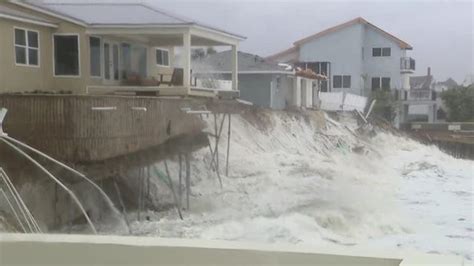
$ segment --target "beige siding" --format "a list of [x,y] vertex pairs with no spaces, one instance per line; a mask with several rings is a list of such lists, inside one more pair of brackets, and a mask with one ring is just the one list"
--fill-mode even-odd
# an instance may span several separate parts
[[[1,38],[0,45],[0,90],[6,92],[20,92],[38,90],[49,90],[53,87],[52,68],[52,59],[51,42],[51,29],[44,27],[18,22],[10,20],[0,19],[0,34]],[[35,30],[39,32],[39,44],[40,48],[39,57],[39,67],[25,66],[18,66],[15,61],[14,34],[14,27],[18,27],[31,30]]]
[[155,78],[159,79],[160,74],[164,74],[164,80],[168,81],[171,77],[173,71],[174,61],[174,47],[160,47],[158,48],[167,49],[169,52],[169,59],[170,67],[166,67],[160,66],[156,64],[156,48],[158,47],[149,47],[148,52],[148,75]]
[[[9,7],[47,19],[57,24],[59,28],[51,28],[4,19],[0,19],[0,55],[0,93],[7,92],[31,92],[36,90],[49,91],[70,91],[75,94],[85,94],[87,85],[104,85],[102,78],[94,78],[90,76],[90,55],[89,38],[84,27],[52,17],[9,3],[1,2],[0,5],[5,5]],[[54,77],[53,46],[53,33],[62,34],[70,33],[79,35],[80,59],[80,75],[76,77]],[[34,67],[16,66],[14,56],[14,26],[40,31],[40,67]],[[155,58],[155,49],[143,43],[140,44],[147,47],[148,55],[147,62],[148,76],[158,79],[161,73],[166,74],[165,79],[169,80],[173,71],[173,67],[161,67],[156,65]],[[115,37],[111,37],[111,39],[120,43],[125,42],[135,45],[141,43],[125,38]],[[174,51],[173,47],[166,47],[170,52],[170,65],[173,66],[174,62]]]

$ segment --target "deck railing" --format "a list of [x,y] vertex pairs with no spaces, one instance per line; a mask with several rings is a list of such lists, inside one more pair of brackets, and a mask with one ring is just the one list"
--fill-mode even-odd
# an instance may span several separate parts
[[415,70],[415,60],[413,58],[409,57],[402,57],[400,60],[400,67],[401,71],[410,71],[410,72]]

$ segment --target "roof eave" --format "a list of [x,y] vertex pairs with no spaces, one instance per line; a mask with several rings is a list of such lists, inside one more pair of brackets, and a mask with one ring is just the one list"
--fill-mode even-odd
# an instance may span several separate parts
[[0,18],[3,18],[31,24],[35,25],[48,27],[52,28],[56,28],[59,26],[53,23],[50,23],[38,20],[27,18],[26,18],[19,16],[12,15],[10,14],[0,13]]
[[87,27],[87,24],[83,21],[73,18],[45,8],[29,3],[19,0],[8,0],[9,2],[28,9],[53,17],[58,18],[71,23],[85,27]]

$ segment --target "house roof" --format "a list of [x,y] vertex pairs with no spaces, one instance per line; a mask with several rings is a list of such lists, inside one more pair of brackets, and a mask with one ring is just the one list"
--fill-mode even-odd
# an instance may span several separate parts
[[74,23],[90,27],[128,26],[197,26],[221,32],[243,40],[245,37],[235,34],[186,18],[175,15],[163,10],[138,2],[133,3],[91,2],[71,2],[61,1],[51,2],[32,0],[9,0],[15,3],[33,8],[38,11],[48,12],[53,15],[57,15],[69,20]]
[[356,24],[361,24],[366,25],[372,28],[378,32],[384,35],[395,42],[401,49],[407,49],[409,50],[413,48],[412,46],[391,34],[385,31],[371,23],[361,17],[356,18],[351,20],[324,30],[315,34],[308,36],[293,43],[294,46],[290,48],[272,55],[271,55],[266,58],[272,60],[276,58],[290,54],[296,50],[303,44],[326,35],[343,29]]
[[294,42],[294,46],[298,46],[309,41],[316,39],[323,36],[343,29],[356,24],[361,24],[366,25],[370,27],[384,35],[395,42],[402,49],[412,49],[413,47],[407,43],[391,34],[385,31],[371,23],[361,17],[356,18],[346,22],[329,28],[317,33],[304,38]]
[[53,27],[57,26],[51,21],[38,16],[33,15],[28,13],[13,9],[9,7],[4,5],[0,5],[0,17],[16,20],[21,20],[23,21],[41,25]]
[[457,82],[451,78],[449,78],[445,81],[439,82],[437,82],[437,84],[447,86],[445,87],[452,88],[458,86]]
[[410,88],[413,89],[430,89],[433,81],[433,76],[431,75],[427,75],[423,76],[411,76],[409,80],[410,82]]
[[[293,73],[289,71],[285,71],[285,69],[277,64],[266,60],[260,56],[248,53],[242,52],[238,52],[238,73]],[[204,58],[193,61],[193,70],[197,73],[230,73],[232,69],[232,51],[229,50],[206,56]]]
[[288,55],[297,51],[298,49],[297,45],[287,49],[272,55],[265,58],[267,60],[271,61],[279,57]]

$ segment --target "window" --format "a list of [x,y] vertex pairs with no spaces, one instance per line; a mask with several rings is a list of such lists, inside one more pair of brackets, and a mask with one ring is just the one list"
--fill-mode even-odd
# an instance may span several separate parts
[[382,52],[381,53],[381,48],[374,48],[373,47],[372,52],[373,57],[377,57],[381,56]]
[[333,78],[333,88],[342,88],[342,76],[340,75],[334,75]]
[[391,48],[387,47],[389,48],[382,48],[382,56],[391,56]]
[[78,35],[54,35],[54,72],[56,76],[80,76],[79,58],[79,44]]
[[131,73],[132,71],[131,46],[131,45],[126,43],[122,43],[121,46],[121,62],[122,68],[121,66],[122,72],[122,79],[126,80]]
[[380,89],[381,85],[380,82],[380,78],[378,77],[374,77],[373,76],[371,85],[372,91],[374,91]]
[[351,86],[351,76],[349,75],[334,75],[333,78],[333,88],[350,88]]
[[107,80],[111,79],[110,78],[110,62],[109,64],[110,56],[110,47],[109,43],[105,42],[104,43],[104,60],[105,64],[104,69],[104,78]]
[[351,86],[351,77],[350,75],[346,75],[344,76],[343,77],[343,88],[350,88]]
[[133,46],[133,52],[132,52],[138,59],[138,74],[142,77],[146,77],[147,75],[147,48],[145,47],[137,46]]
[[389,47],[385,47],[383,48],[374,48],[372,49],[372,53],[373,57],[381,57],[379,56],[387,57],[391,56],[391,48]]
[[161,49],[157,48],[156,51],[156,64],[162,66],[169,66],[169,51],[164,49]]
[[20,65],[35,66],[39,66],[39,34],[37,31],[25,30],[27,29],[14,28],[15,34],[15,60],[16,64]]
[[119,80],[120,75],[119,68],[119,46],[116,44],[115,43],[112,47],[112,51],[113,69],[113,74],[114,80]]
[[295,64],[295,66],[300,67],[304,69],[308,69],[308,68],[314,71],[315,73],[324,75],[328,77],[328,80],[322,80],[320,84],[320,91],[323,92],[328,92],[330,89],[331,83],[330,85],[331,78],[330,80],[331,72],[331,66],[330,62],[299,62]]
[[94,37],[90,37],[89,41],[90,43],[90,75],[94,77],[101,77],[101,42],[100,38]]
[[390,78],[388,77],[373,77],[372,80],[372,90],[376,90],[381,89],[389,90],[391,86],[390,85]]
[[385,77],[381,78],[382,89],[390,89],[390,78],[388,77]]

